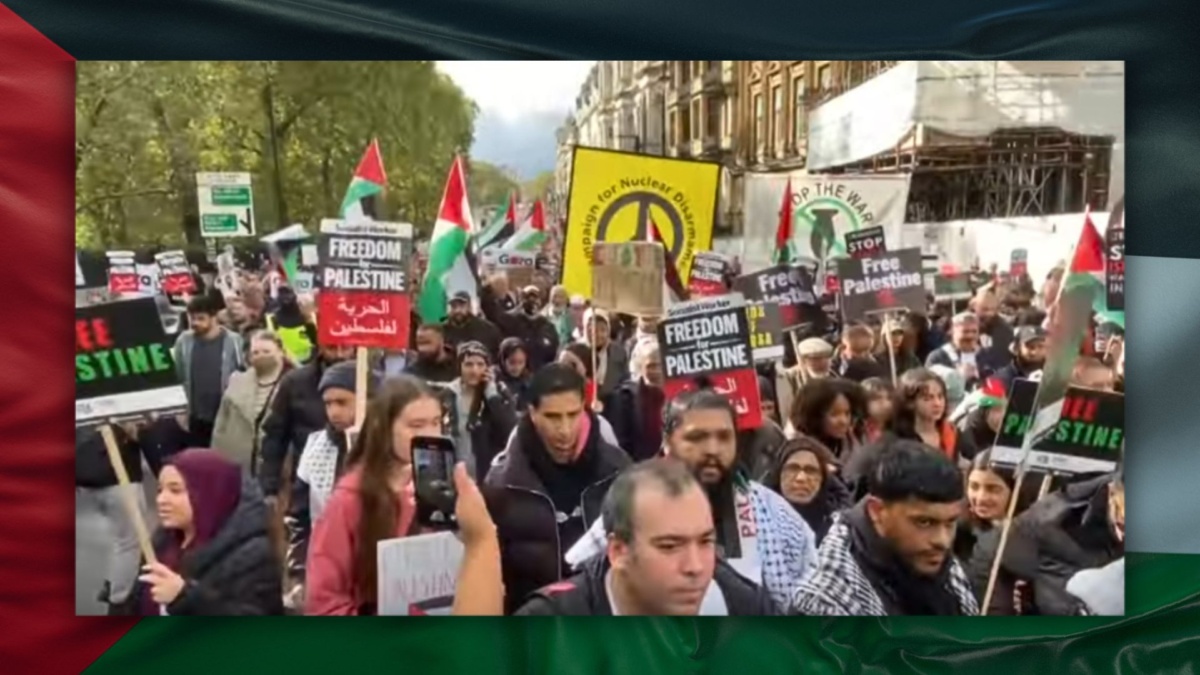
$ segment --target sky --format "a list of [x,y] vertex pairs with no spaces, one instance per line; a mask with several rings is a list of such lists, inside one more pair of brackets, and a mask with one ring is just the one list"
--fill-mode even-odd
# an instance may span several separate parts
[[482,110],[509,120],[531,112],[560,112],[564,118],[572,109],[574,100],[588,72],[594,61],[437,61],[437,67],[449,75]]

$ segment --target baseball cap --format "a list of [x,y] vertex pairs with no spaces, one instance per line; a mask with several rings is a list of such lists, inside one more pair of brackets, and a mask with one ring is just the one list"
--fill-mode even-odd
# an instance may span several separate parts
[[470,294],[466,291],[456,291],[450,299],[450,303],[456,303],[460,302],[469,304],[471,300]]
[[1015,331],[1014,342],[1018,345],[1024,345],[1032,341],[1039,340],[1044,340],[1046,337],[1046,331],[1039,326],[1021,326]]

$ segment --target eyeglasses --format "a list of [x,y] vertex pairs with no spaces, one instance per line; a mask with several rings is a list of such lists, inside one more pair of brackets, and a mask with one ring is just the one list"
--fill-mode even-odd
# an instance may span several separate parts
[[782,477],[786,480],[793,480],[801,476],[809,478],[820,478],[822,475],[821,468],[812,466],[795,466],[785,465],[782,472]]

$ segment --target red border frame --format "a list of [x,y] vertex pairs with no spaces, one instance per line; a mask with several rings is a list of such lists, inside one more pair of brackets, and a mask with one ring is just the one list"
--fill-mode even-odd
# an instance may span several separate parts
[[[0,502],[4,509],[0,529],[0,660],[8,673],[80,673],[135,625],[132,620],[76,617],[74,603],[74,500],[69,477],[73,471],[71,408],[74,387],[66,367],[70,363],[73,290],[71,284],[74,189],[74,59],[9,10],[0,5],[0,102],[0,196],[0,220],[3,224],[5,243],[0,248],[0,270],[4,271],[5,320],[0,345],[0,435],[5,441],[0,457]],[[46,364],[62,364],[60,372]]]

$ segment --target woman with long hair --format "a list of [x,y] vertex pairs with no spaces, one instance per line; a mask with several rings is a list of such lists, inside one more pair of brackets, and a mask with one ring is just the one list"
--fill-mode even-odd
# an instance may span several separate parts
[[831,452],[823,444],[809,437],[800,436],[784,443],[777,456],[777,463],[762,483],[785,498],[813,530],[818,546],[832,525],[834,514],[850,506],[850,494],[838,478],[831,474],[830,468],[835,462]]
[[901,378],[897,392],[892,431],[898,437],[919,441],[946,454],[954,462],[971,459],[976,451],[974,444],[964,435],[959,434],[952,424],[947,421],[948,414],[947,387],[942,379],[926,368],[919,368],[908,372]]
[[347,458],[347,470],[336,486],[312,534],[307,569],[307,593],[305,613],[311,615],[362,615],[375,613],[377,596],[377,546],[380,541],[416,534],[415,501],[412,468],[412,439],[421,436],[442,436],[444,432],[444,411],[438,395],[419,379],[407,376],[398,376],[387,381],[369,405],[363,427]]

